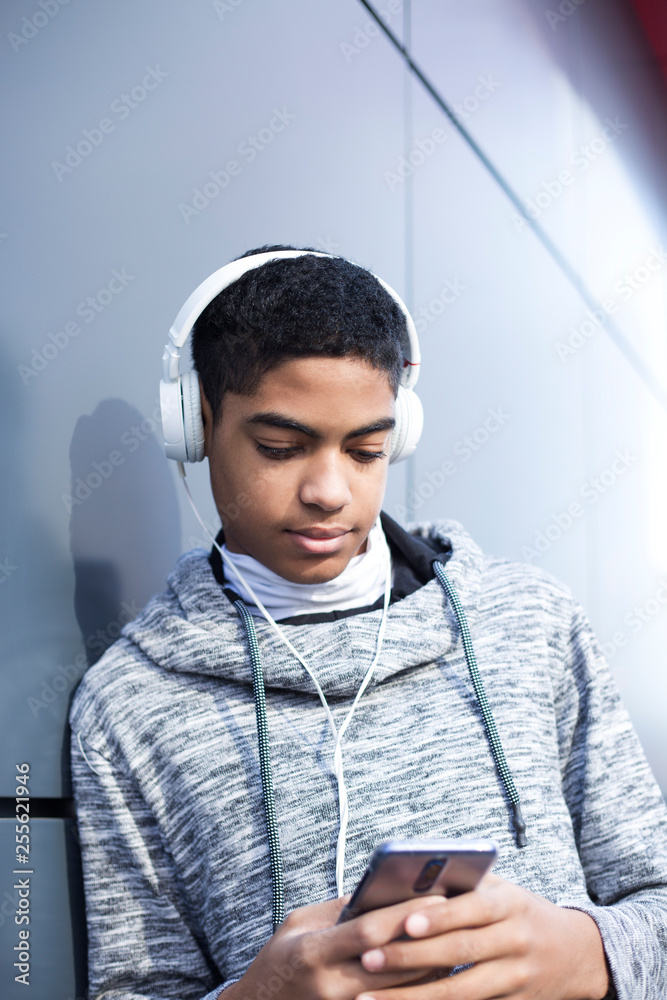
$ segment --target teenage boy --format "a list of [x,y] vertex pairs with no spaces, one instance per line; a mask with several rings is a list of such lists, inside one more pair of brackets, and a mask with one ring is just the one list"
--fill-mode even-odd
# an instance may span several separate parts
[[[144,1000],[228,997],[264,1000],[402,1000],[519,998],[644,1000],[667,996],[667,811],[585,615],[567,587],[539,568],[485,555],[456,520],[415,525],[408,533],[381,510],[389,459],[396,447],[396,396],[405,374],[407,315],[376,277],[346,260],[283,247],[260,247],[277,258],[254,263],[204,308],[192,334],[203,422],[200,450],[209,460],[211,488],[223,525],[211,554],[197,548],[181,557],[167,584],[83,679],[71,708],[72,763],[87,900],[91,998]],[[451,899],[425,898],[390,906],[337,925],[338,914],[377,844],[388,839],[493,837],[500,845],[499,862],[476,890]]]

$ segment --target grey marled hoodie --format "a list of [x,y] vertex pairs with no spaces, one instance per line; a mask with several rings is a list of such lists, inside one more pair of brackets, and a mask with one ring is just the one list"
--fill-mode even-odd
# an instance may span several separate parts
[[[667,811],[585,615],[567,588],[539,568],[485,555],[458,522],[412,525],[413,535],[450,541],[453,551],[445,568],[467,614],[481,674],[523,806],[529,846],[517,850],[503,789],[493,763],[453,614],[436,578],[390,606],[380,664],[345,736],[343,750],[350,806],[345,891],[354,888],[376,843],[395,837],[492,837],[501,844],[496,873],[560,904],[586,910],[600,928],[620,1000],[667,998]],[[89,930],[90,996],[117,1000],[198,999],[239,978],[271,934],[271,888],[247,639],[238,614],[213,575],[206,552],[198,549],[181,556],[164,593],[155,597],[83,679],[72,706],[72,764],[83,860]],[[338,812],[330,730],[311,680],[264,620],[256,620],[266,685],[277,818],[285,871],[286,911],[333,897]],[[282,626],[318,676],[339,725],[374,654],[381,610],[316,624]]]

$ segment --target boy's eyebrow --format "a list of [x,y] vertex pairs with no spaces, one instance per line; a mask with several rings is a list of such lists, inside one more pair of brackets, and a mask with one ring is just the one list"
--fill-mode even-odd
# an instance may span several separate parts
[[[263,424],[274,427],[296,430],[316,439],[323,437],[318,431],[300,422],[273,411],[255,413],[243,421],[246,425]],[[392,417],[385,417],[363,427],[354,430],[345,435],[345,440],[379,431],[394,429],[397,421]]]

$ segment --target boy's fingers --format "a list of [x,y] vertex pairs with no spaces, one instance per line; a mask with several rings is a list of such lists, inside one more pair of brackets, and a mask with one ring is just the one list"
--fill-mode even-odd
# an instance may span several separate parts
[[365,951],[386,944],[390,941],[405,934],[405,918],[417,909],[426,911],[443,903],[442,897],[432,897],[419,898],[368,912],[339,925],[337,924],[316,934],[317,940],[312,946],[322,949],[321,954],[326,956],[327,962],[339,962],[352,958],[358,958]]
[[426,937],[466,927],[479,927],[498,922],[508,916],[511,908],[511,898],[501,885],[477,889],[443,901],[437,908],[419,909],[405,918],[405,930],[410,937]]
[[368,912],[339,925],[336,919],[349,897],[344,897],[291,913],[282,927],[303,936],[298,949],[304,964],[311,967],[318,965],[331,965],[359,958],[365,953],[386,948],[392,942],[407,936],[414,939],[427,938],[467,928],[481,927],[497,922],[507,915],[508,905],[507,883],[499,878],[484,887],[449,899],[438,896],[428,896],[403,902]]
[[384,988],[381,992],[376,992],[377,988],[369,988],[357,996],[357,1000],[477,1000],[481,997],[503,997],[513,995],[518,985],[516,976],[512,974],[511,965],[501,961],[488,965],[480,965],[463,971],[454,976],[449,976],[446,969],[440,969],[441,978],[434,980],[429,977],[423,981],[404,986]]
[[378,949],[373,949],[363,954],[361,960],[364,970],[378,972],[393,972],[413,969],[461,966],[498,959],[512,952],[514,943],[511,929],[506,923],[502,922],[485,927],[460,929],[443,935],[413,940],[400,940],[392,942]]

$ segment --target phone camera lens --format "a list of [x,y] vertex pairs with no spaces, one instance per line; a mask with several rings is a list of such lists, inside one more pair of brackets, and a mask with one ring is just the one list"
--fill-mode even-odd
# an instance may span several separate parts
[[432,887],[446,863],[447,858],[433,858],[426,863],[419,876],[413,886],[413,891],[420,893],[425,892]]

